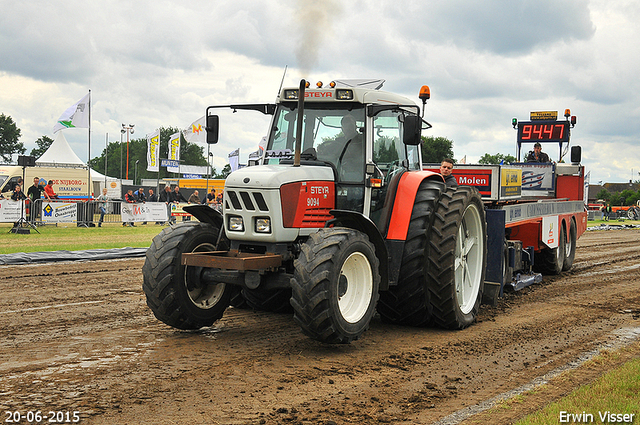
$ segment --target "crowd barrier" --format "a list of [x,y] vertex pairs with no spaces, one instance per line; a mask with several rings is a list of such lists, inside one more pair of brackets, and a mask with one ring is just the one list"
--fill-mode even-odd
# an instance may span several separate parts
[[[176,220],[176,217],[181,217],[184,221],[190,219],[191,215],[182,209],[189,204],[168,204],[161,202],[130,203],[119,201],[87,201],[83,202],[79,201],[55,200],[49,201],[42,199],[31,202],[30,200],[18,201],[4,199],[0,201],[0,222],[9,223],[16,223],[22,220],[36,226],[63,223],[74,223],[78,226],[94,227],[103,223],[117,223],[130,224],[139,222],[164,224]],[[220,210],[220,205],[212,205],[211,207]],[[105,209],[104,214],[101,208]]]

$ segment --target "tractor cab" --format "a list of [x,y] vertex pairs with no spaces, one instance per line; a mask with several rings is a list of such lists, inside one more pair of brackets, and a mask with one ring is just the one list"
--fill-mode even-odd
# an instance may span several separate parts
[[[404,171],[421,169],[420,130],[431,126],[418,116],[420,110],[413,101],[397,95],[377,90],[382,84],[377,80],[377,87],[364,86],[351,86],[347,83],[332,83],[326,86],[319,82],[315,88],[286,88],[282,90],[275,105],[248,105],[246,109],[256,109],[273,114],[265,153],[256,163],[266,167],[268,173],[283,172],[283,166],[289,166],[287,173],[291,183],[309,178],[309,172],[302,173],[290,167],[318,167],[330,170],[332,209],[351,211],[365,215],[378,225],[389,187],[395,184]],[[232,188],[236,179],[243,181],[245,174],[255,175],[258,171],[245,168],[232,173],[226,185]],[[303,200],[311,209],[325,203],[308,193],[303,193]],[[217,131],[217,117],[208,115],[207,132],[215,137]],[[296,137],[298,130],[301,135],[299,163],[295,163]],[[325,180],[327,171],[318,169],[310,180]],[[300,92],[305,100],[300,103]],[[322,227],[323,221],[315,227]]]

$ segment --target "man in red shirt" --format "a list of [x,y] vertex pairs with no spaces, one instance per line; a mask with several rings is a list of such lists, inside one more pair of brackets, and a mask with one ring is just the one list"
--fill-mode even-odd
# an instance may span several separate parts
[[58,195],[56,195],[53,189],[52,184],[53,186],[53,181],[49,180],[47,185],[46,185],[44,189],[45,197],[49,201],[53,199],[59,199]]

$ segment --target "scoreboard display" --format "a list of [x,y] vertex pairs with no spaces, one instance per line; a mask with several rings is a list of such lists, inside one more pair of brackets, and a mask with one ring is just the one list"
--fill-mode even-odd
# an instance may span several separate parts
[[568,142],[570,135],[570,121],[530,121],[528,122],[518,122],[518,142]]

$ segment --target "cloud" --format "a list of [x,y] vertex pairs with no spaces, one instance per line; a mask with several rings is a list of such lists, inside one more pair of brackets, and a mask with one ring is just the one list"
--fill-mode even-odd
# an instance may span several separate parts
[[[287,65],[286,86],[296,86],[300,78],[328,81],[339,78],[385,78],[385,89],[417,100],[417,91],[424,83],[431,86],[432,98],[427,106],[427,119],[434,125],[429,134],[453,139],[455,156],[476,160],[486,153],[515,154],[515,136],[510,126],[510,117],[527,118],[530,110],[571,110],[579,117],[573,140],[583,146],[584,163],[594,167],[592,177],[601,173],[626,179],[632,166],[640,169],[637,146],[640,133],[639,84],[640,58],[634,53],[640,43],[640,6],[634,1],[579,0],[568,2],[540,0],[464,2],[460,0],[408,1],[370,0],[308,0],[252,1],[158,0],[84,2],[69,0],[63,3],[3,2],[0,18],[0,57],[7,59],[0,62],[0,112],[11,115],[23,132],[21,140],[30,150],[37,138],[49,133],[58,115],[91,89],[93,96],[93,155],[98,153],[107,132],[117,138],[120,122],[136,123],[136,134],[145,134],[160,126],[185,126],[203,114],[209,104],[273,102]],[[239,146],[246,155],[266,132],[262,117],[257,122],[233,121],[223,127],[224,139],[215,149],[216,164],[226,160],[226,153]],[[82,159],[86,158],[86,131],[67,132],[66,137]],[[624,147],[630,153],[615,161],[603,162],[604,151],[621,152]]]

